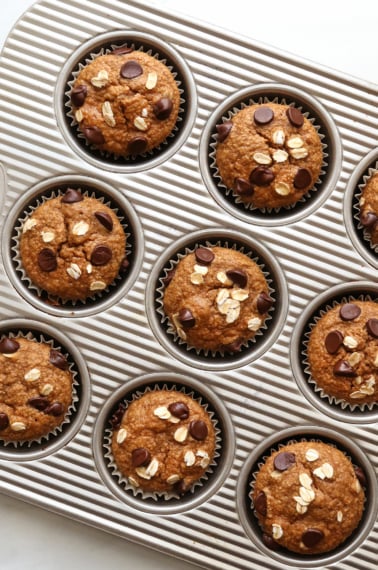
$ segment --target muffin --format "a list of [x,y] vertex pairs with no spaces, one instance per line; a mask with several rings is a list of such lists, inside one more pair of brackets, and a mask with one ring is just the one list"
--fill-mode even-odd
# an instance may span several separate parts
[[263,542],[271,549],[285,548],[293,552],[310,555],[328,552],[342,544],[358,526],[364,509],[365,494],[360,482],[364,483],[364,475],[360,467],[355,470],[349,458],[342,452],[329,444],[318,442],[302,441],[288,444],[271,454],[257,472],[253,486],[252,497],[255,512],[263,531]]
[[180,93],[173,74],[163,62],[144,52],[124,47],[107,54],[98,56],[81,69],[74,82],[70,97],[73,112],[80,131],[88,143],[101,151],[116,156],[127,157],[146,153],[158,147],[174,130],[179,113]]
[[359,201],[360,213],[360,220],[361,224],[366,230],[370,239],[370,243],[375,247],[378,243],[378,172],[375,172],[368,180],[364,187]]
[[307,357],[311,378],[315,383],[326,395],[351,404],[363,404],[376,403],[378,399],[378,384],[376,380],[378,364],[378,304],[369,300],[361,301],[356,300],[339,304],[328,310],[316,321],[310,333],[307,351]]
[[284,104],[274,103],[256,104],[244,107],[228,120],[216,126],[217,133],[216,164],[223,183],[237,198],[250,207],[265,210],[294,206],[306,193],[313,188],[319,177],[323,161],[322,144],[317,130],[298,108]]
[[222,246],[206,247],[199,246],[195,251],[184,256],[177,265],[166,281],[163,302],[164,312],[173,326],[179,338],[198,350],[217,352],[238,352],[243,344],[252,339],[263,326],[273,302],[270,296],[268,284],[263,272],[257,263],[242,252]]
[[167,493],[182,494],[189,490],[206,472],[214,457],[216,441],[215,431],[212,420],[204,407],[190,396],[182,392],[161,389],[146,392],[126,406],[119,409],[112,419],[113,429],[111,448],[115,464],[119,472],[127,479],[129,484],[140,489],[145,493],[162,494]]
[[49,344],[18,336],[16,337],[3,337],[0,343],[0,439],[7,442],[35,441],[50,434],[61,425],[72,403],[73,381],[73,376],[69,368],[69,363],[64,355]]
[[63,195],[49,199],[39,205],[24,222],[20,239],[20,255],[23,268],[31,282],[40,289],[64,301],[84,300],[94,296],[107,288],[127,266],[126,253],[126,236],[120,221],[112,209],[96,198],[83,195],[78,189],[68,188]]

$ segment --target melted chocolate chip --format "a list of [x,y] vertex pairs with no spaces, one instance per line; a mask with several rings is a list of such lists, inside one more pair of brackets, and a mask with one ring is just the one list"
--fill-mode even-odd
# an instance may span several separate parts
[[63,404],[59,402],[54,402],[44,409],[44,413],[57,417],[64,413],[64,409]]
[[112,250],[108,246],[104,245],[98,245],[93,249],[90,259],[92,265],[97,266],[102,266],[107,264],[112,258]]
[[378,338],[378,319],[376,318],[371,318],[367,320],[366,327],[369,334],[375,338]]
[[28,405],[38,410],[39,411],[45,411],[47,407],[48,408],[49,404],[49,400],[45,397],[41,396],[37,396],[29,399],[27,402]]
[[248,279],[247,275],[243,270],[237,269],[227,270],[226,273],[227,277],[235,284],[239,287],[243,289],[247,285],[247,281]]
[[346,361],[341,359],[335,363],[333,370],[334,375],[336,376],[353,377],[357,376],[357,374],[350,364]]
[[260,125],[264,125],[268,124],[272,121],[274,117],[274,113],[272,109],[270,107],[264,106],[260,106],[254,113],[254,120],[256,124]]
[[17,352],[20,347],[19,343],[16,340],[6,337],[1,340],[0,345],[0,353],[5,354],[12,354],[16,352]]
[[324,343],[325,343],[325,347],[327,351],[329,354],[333,354],[337,353],[343,342],[343,335],[340,331],[336,330],[332,330],[334,331],[329,332],[326,337]]
[[303,189],[311,185],[312,181],[312,177],[311,173],[308,169],[304,168],[299,168],[294,178],[293,183],[295,188],[299,189]]
[[360,221],[363,226],[368,229],[371,230],[374,228],[377,223],[378,219],[377,215],[373,212],[366,212],[366,213],[360,215]]
[[64,370],[68,369],[69,365],[66,358],[60,351],[53,349],[50,350],[49,360],[51,364],[58,368],[62,370]]
[[267,499],[265,493],[262,491],[260,491],[254,500],[254,506],[257,512],[261,515],[265,517],[267,513]]
[[361,467],[358,466],[354,468],[355,474],[361,485],[366,488],[367,484],[367,482],[365,474]]
[[82,132],[85,138],[87,139],[88,143],[98,146],[99,146],[105,143],[105,139],[100,128],[96,126],[87,126],[89,127],[84,127],[82,128]]
[[218,141],[219,143],[224,142],[224,141],[228,136],[232,129],[233,125],[232,121],[227,121],[216,125],[216,129],[218,136]]
[[270,309],[273,304],[273,299],[265,292],[261,292],[258,297],[257,300],[257,309],[260,314],[264,314],[265,313]]
[[7,414],[2,412],[0,414],[0,431],[5,430],[9,425],[9,418]]
[[109,213],[100,211],[98,211],[94,213],[94,214],[96,218],[108,231],[112,231],[113,227],[113,221]]
[[304,545],[308,548],[312,548],[316,546],[324,537],[324,534],[320,529],[310,528],[303,532],[302,537],[302,541]]
[[120,425],[125,411],[126,409],[126,404],[122,403],[120,403],[118,407],[110,419],[110,423],[113,428],[113,429],[117,429]]
[[181,308],[178,314],[178,319],[180,323],[183,327],[185,329],[193,328],[194,327],[196,323],[195,318],[192,313],[190,309],[186,308]]
[[274,540],[272,536],[268,535],[267,533],[263,533],[262,538],[262,540],[265,546],[271,550],[278,550],[280,547],[280,545]]
[[80,85],[72,89],[71,96],[71,102],[74,106],[79,108],[80,107],[84,104],[87,94],[87,86],[85,85]]
[[289,120],[292,125],[298,128],[302,127],[304,122],[304,117],[300,110],[294,107],[289,107],[286,112],[286,114]]
[[80,191],[72,188],[68,188],[65,193],[61,199],[61,202],[69,204],[78,202],[83,201],[84,198]]
[[153,112],[155,116],[158,120],[163,120],[168,119],[171,113],[173,108],[173,104],[171,99],[167,97],[163,97],[157,101],[154,105],[153,108]]
[[216,257],[215,256],[211,249],[200,247],[198,247],[195,251],[195,257],[197,262],[201,265],[210,265],[214,259]]
[[132,464],[136,469],[136,467],[145,466],[149,464],[151,460],[151,455],[149,451],[145,448],[137,448],[132,451]]
[[122,55],[130,53],[134,51],[134,48],[126,46],[122,46],[112,50],[112,54],[117,55]]
[[57,262],[56,255],[54,251],[48,248],[43,248],[38,255],[38,264],[40,269],[45,272],[51,272],[57,269]]
[[181,420],[187,419],[189,416],[189,409],[187,405],[183,402],[178,401],[178,402],[171,403],[168,407],[169,412],[175,417],[179,418]]
[[121,77],[122,77],[126,79],[132,79],[137,77],[143,74],[143,69],[141,66],[137,61],[133,60],[129,60],[121,66],[120,73]]
[[260,165],[251,172],[249,179],[250,183],[259,186],[267,186],[274,180],[275,176],[273,172],[270,168],[266,166]]
[[168,272],[166,276],[162,279],[164,286],[166,287],[169,285],[173,278],[177,270],[173,269],[172,270]]
[[347,303],[343,305],[342,305],[340,309],[339,314],[340,318],[344,321],[350,321],[355,319],[360,315],[361,311],[360,307],[357,305],[353,303]]
[[129,141],[127,149],[129,154],[134,155],[141,154],[145,152],[148,146],[148,141],[145,136],[139,135],[133,138],[133,139]]
[[207,426],[205,422],[201,420],[193,420],[189,425],[189,432],[191,436],[195,439],[199,441],[201,441],[205,440],[208,434],[208,430]]
[[224,345],[223,344],[223,349],[225,352],[232,353],[239,352],[241,349],[243,342],[242,340],[236,340],[231,343]]
[[275,456],[274,461],[274,467],[279,471],[284,471],[288,469],[293,465],[296,463],[296,457],[294,453],[288,452],[280,452]]
[[246,196],[244,197],[252,196],[254,192],[254,189],[252,185],[249,181],[242,178],[235,178],[234,185],[234,191],[241,196]]

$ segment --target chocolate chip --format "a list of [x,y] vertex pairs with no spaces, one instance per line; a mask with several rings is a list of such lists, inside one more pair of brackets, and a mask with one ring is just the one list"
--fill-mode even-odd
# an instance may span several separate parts
[[110,423],[113,428],[113,429],[117,429],[120,425],[125,411],[126,409],[126,404],[122,403],[120,403],[118,407],[111,417],[110,419]]
[[144,466],[149,464],[151,460],[151,456],[149,451],[145,448],[137,448],[132,451],[132,463],[133,467],[137,467]]
[[1,340],[0,345],[0,353],[5,354],[12,354],[16,352],[20,347],[20,345],[16,340],[6,337]]
[[372,230],[375,226],[378,220],[378,219],[377,215],[373,212],[367,212],[363,214],[361,214],[360,219],[361,224],[366,228],[370,230]]
[[265,493],[262,491],[260,491],[254,500],[254,506],[257,512],[261,515],[265,517],[267,513],[267,499]]
[[254,189],[252,185],[249,181],[242,178],[235,178],[234,185],[234,191],[241,196],[244,197],[252,196],[254,192]]
[[90,126],[88,127],[83,127],[82,129],[82,133],[89,143],[97,146],[101,145],[105,143],[105,139],[100,128],[96,126]]
[[173,269],[172,270],[168,272],[166,276],[163,278],[162,279],[164,286],[166,287],[169,285],[173,278],[177,270]]
[[49,405],[49,400],[45,397],[41,396],[37,396],[29,399],[27,402],[28,405],[38,410],[39,411],[44,411]]
[[274,540],[272,536],[268,535],[267,533],[263,533],[262,538],[262,540],[265,546],[271,550],[278,550],[280,547],[280,545]]
[[258,297],[257,300],[257,309],[260,314],[266,313],[271,307],[273,304],[273,299],[265,292],[261,292]]
[[232,353],[239,352],[241,349],[243,342],[242,340],[236,340],[231,343],[227,344],[222,347],[225,352]]
[[326,337],[324,342],[325,346],[326,349],[329,354],[335,354],[339,349],[343,342],[343,335],[340,331],[336,330],[332,330],[334,331],[329,332]]
[[130,53],[134,51],[134,48],[126,46],[120,46],[122,47],[115,48],[112,50],[112,54],[117,55],[122,55]]
[[187,405],[183,402],[178,401],[178,402],[171,403],[168,407],[169,412],[175,417],[179,418],[181,420],[187,419],[189,416],[189,409]]
[[62,403],[58,402],[55,402],[51,404],[44,410],[44,413],[57,417],[61,415],[64,411],[64,408]]
[[196,323],[195,318],[189,308],[181,308],[178,314],[178,319],[180,323],[183,327],[185,329],[193,328],[194,327]]
[[205,440],[208,434],[208,430],[207,426],[205,422],[201,420],[193,420],[189,425],[189,432],[191,436],[195,439],[199,441],[201,441]]
[[247,285],[247,281],[248,279],[247,275],[243,270],[237,269],[234,269],[226,271],[226,276],[235,284],[239,287],[243,289]]
[[228,136],[232,129],[233,125],[232,121],[227,121],[216,125],[216,129],[218,136],[218,142],[223,142]]
[[94,214],[96,218],[108,231],[112,231],[113,227],[113,221],[109,213],[100,211],[98,211],[94,213]]
[[289,120],[292,125],[299,128],[303,126],[304,121],[304,117],[300,110],[294,107],[289,107],[286,112],[286,114]]
[[308,548],[312,548],[316,546],[324,537],[324,533],[319,529],[312,528],[308,528],[302,535],[302,541],[304,545]]
[[121,66],[120,73],[121,77],[122,77],[126,79],[132,79],[137,77],[143,74],[143,69],[141,66],[137,61],[133,60],[129,60]]
[[303,189],[311,185],[312,181],[312,177],[311,173],[308,169],[304,168],[299,168],[294,178],[293,183],[295,188],[299,189]]
[[51,272],[57,269],[57,261],[55,252],[52,250],[47,248],[43,248],[38,255],[38,264],[41,270],[45,272]]
[[357,376],[357,374],[350,364],[346,361],[341,359],[335,363],[333,370],[334,375],[337,376],[353,377]]
[[49,360],[52,365],[62,370],[64,370],[68,369],[69,365],[65,356],[59,351],[55,349],[51,349],[50,351]]
[[61,200],[62,203],[67,203],[69,204],[78,202],[83,201],[84,198],[80,191],[72,188],[68,188],[63,196]]
[[355,474],[361,485],[366,488],[367,484],[367,482],[365,474],[361,467],[358,466],[354,468]]
[[130,264],[129,259],[128,261],[127,257],[124,257],[124,258],[121,263],[120,270],[122,272],[124,272],[129,268]]
[[148,146],[148,141],[145,136],[139,135],[138,135],[129,141],[127,149],[129,154],[134,155],[141,154],[145,152]]
[[2,412],[0,414],[0,431],[4,430],[8,427],[9,423],[9,418],[7,414]]
[[296,457],[294,453],[288,452],[280,452],[275,456],[274,461],[274,467],[279,471],[284,471],[288,469],[294,464],[296,463]]
[[214,259],[216,257],[215,256],[211,249],[200,247],[198,247],[195,251],[195,257],[197,262],[201,265],[210,265]]
[[272,170],[266,166],[260,165],[251,172],[249,179],[250,183],[260,186],[267,186],[274,180],[275,176]]
[[102,266],[107,264],[112,258],[112,250],[108,246],[104,245],[98,245],[93,249],[90,259],[92,265],[97,266]]
[[85,85],[80,85],[72,89],[71,96],[71,103],[76,107],[80,107],[84,104],[87,94],[87,86]]
[[347,303],[343,305],[342,305],[339,312],[340,318],[344,321],[350,321],[355,319],[360,315],[361,311],[360,307],[357,305],[353,303]]
[[269,123],[273,120],[274,116],[274,114],[273,110],[269,107],[265,106],[260,106],[254,113],[254,121],[259,125],[265,125]]
[[163,120],[168,119],[171,113],[173,108],[173,104],[171,99],[167,97],[163,97],[157,101],[154,105],[153,108],[153,112],[155,116],[158,120]]
[[376,338],[378,338],[378,319],[376,318],[371,318],[367,320],[366,326],[367,330],[370,335]]
[[183,479],[176,482],[173,487],[175,491],[176,492],[180,495],[182,495],[186,493],[190,488],[190,486],[188,486],[184,479]]

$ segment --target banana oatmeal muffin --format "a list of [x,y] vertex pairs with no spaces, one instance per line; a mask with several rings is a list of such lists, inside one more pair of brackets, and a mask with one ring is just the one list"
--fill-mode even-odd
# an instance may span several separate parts
[[362,192],[360,199],[360,220],[361,224],[369,233],[371,244],[374,246],[378,244],[378,172],[375,172],[368,180]]

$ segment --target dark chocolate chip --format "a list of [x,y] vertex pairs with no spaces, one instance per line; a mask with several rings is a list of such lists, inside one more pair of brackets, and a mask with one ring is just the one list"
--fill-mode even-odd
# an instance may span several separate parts
[[279,471],[284,471],[288,469],[294,464],[296,463],[296,457],[294,453],[288,452],[280,452],[275,456],[274,461],[274,467]]
[[337,353],[343,342],[343,335],[340,331],[336,330],[332,330],[334,331],[329,332],[326,337],[324,343],[325,343],[325,347],[327,351],[329,354],[333,354]]
[[261,515],[265,517],[267,513],[267,499],[265,493],[262,491],[260,491],[254,500],[254,506],[257,512]]
[[378,220],[378,219],[377,215],[373,212],[367,212],[363,214],[361,214],[360,219],[362,225],[366,228],[372,230],[375,226]]
[[5,354],[12,354],[16,352],[20,347],[19,343],[16,340],[6,337],[1,340],[0,345],[0,353]]
[[51,349],[50,351],[49,360],[51,364],[58,368],[62,370],[64,370],[68,369],[69,365],[65,356],[59,351],[55,349]]
[[239,287],[243,289],[246,286],[248,278],[246,273],[242,270],[235,268],[237,269],[233,269],[226,271],[226,276],[235,284]]
[[108,246],[104,245],[97,245],[92,252],[90,259],[91,263],[95,266],[102,266],[107,264],[112,258],[112,251]]
[[187,405],[183,402],[178,401],[178,402],[171,403],[168,407],[169,412],[175,417],[179,418],[181,420],[187,419],[189,416],[189,409]]
[[148,146],[148,141],[145,136],[139,135],[138,135],[129,141],[127,149],[129,154],[134,155],[141,154],[145,152]]
[[299,189],[303,189],[311,185],[312,181],[312,177],[311,173],[308,169],[304,168],[299,168],[294,178],[293,183],[295,188]]
[[136,469],[136,467],[145,466],[149,464],[151,460],[151,455],[149,451],[145,448],[137,448],[132,451],[132,464]]
[[236,340],[231,343],[224,345],[223,344],[223,349],[225,352],[232,353],[239,352],[241,349],[243,342],[242,340]]
[[273,299],[265,292],[261,292],[258,297],[257,300],[257,309],[260,314],[266,313],[271,307],[273,304]]
[[87,86],[85,85],[80,85],[72,89],[71,96],[71,103],[76,107],[80,107],[84,104],[87,94]]
[[72,188],[68,188],[63,196],[61,200],[62,203],[67,203],[69,204],[78,202],[83,201],[84,198],[80,191]]
[[241,196],[247,197],[253,195],[254,191],[253,185],[247,180],[242,178],[235,178],[234,185],[234,191]]
[[261,165],[251,171],[249,179],[250,183],[259,186],[267,186],[274,180],[275,176],[273,172],[270,168],[266,166]]
[[303,532],[302,537],[302,541],[304,545],[308,548],[312,548],[316,546],[324,537],[324,533],[319,529],[314,528],[310,528]]
[[56,417],[57,417],[64,413],[64,409],[63,404],[59,402],[55,402],[51,404],[43,411],[47,414]]
[[108,231],[112,231],[113,227],[113,221],[109,213],[101,211],[98,211],[94,214],[96,218]]
[[233,125],[232,121],[227,121],[216,125],[216,129],[218,137],[218,142],[223,142],[228,136],[232,129]]
[[376,338],[378,338],[378,319],[376,318],[371,318],[367,320],[366,326],[367,330],[370,335]]
[[340,318],[344,321],[350,321],[355,319],[360,315],[361,311],[360,307],[357,305],[353,303],[346,303],[340,307],[340,311],[339,312]]
[[130,53],[134,51],[134,48],[126,46],[120,46],[122,47],[114,48],[111,53],[115,55],[122,55]]
[[120,403],[118,407],[111,417],[110,419],[110,423],[113,428],[113,429],[117,429],[120,425],[125,411],[126,409],[126,404],[122,403]]
[[188,486],[184,479],[183,479],[176,482],[173,487],[175,491],[176,492],[180,495],[182,495],[186,493],[190,488],[190,486]]
[[130,265],[129,259],[128,261],[127,257],[124,257],[124,258],[121,263],[120,270],[122,272],[126,272]]
[[82,133],[89,143],[97,146],[101,145],[105,143],[105,139],[100,128],[96,126],[89,126],[87,127],[83,127],[82,129]]
[[171,113],[173,108],[173,104],[171,99],[167,97],[163,97],[157,101],[154,105],[153,108],[153,112],[155,116],[158,120],[163,120],[168,119]]
[[178,314],[178,319],[180,323],[183,327],[185,329],[193,328],[194,327],[196,323],[195,318],[192,313],[190,309],[186,308],[181,308]]
[[205,440],[208,434],[208,430],[207,426],[205,422],[201,420],[194,420],[190,422],[189,427],[189,432],[191,436],[195,439],[199,441],[201,441]]
[[353,377],[357,376],[357,373],[347,361],[341,359],[336,362],[333,369],[333,372],[335,376]]
[[121,77],[122,77],[126,79],[132,79],[137,77],[143,74],[143,69],[141,66],[137,61],[133,60],[129,60],[121,66],[120,73]]
[[255,112],[254,113],[254,120],[256,124],[261,125],[265,125],[269,123],[273,120],[274,116],[274,114],[273,110],[269,107],[265,106],[260,106],[262,107],[257,108]]
[[172,270],[168,272],[166,276],[162,278],[163,283],[166,288],[169,285],[173,278],[177,270],[173,269]]
[[290,107],[287,109],[286,114],[289,120],[292,125],[299,128],[303,126],[304,121],[304,117],[300,110],[294,107]]
[[39,411],[44,411],[49,405],[49,401],[46,397],[40,396],[37,396],[30,398],[27,402],[28,405],[38,410]]
[[366,488],[367,484],[367,482],[365,474],[361,467],[358,466],[354,468],[355,474],[361,485]]
[[45,272],[51,272],[57,269],[57,262],[56,255],[54,251],[48,248],[43,248],[38,255],[38,264],[40,269]]
[[263,533],[262,538],[262,540],[264,544],[268,549],[273,550],[278,550],[280,547],[280,545],[274,540],[272,536],[268,535],[267,533]]
[[195,251],[195,257],[197,262],[201,265],[210,265],[214,259],[216,257],[211,249],[202,247],[198,247]]
[[9,418],[7,414],[2,412],[0,414],[0,431],[5,430],[9,425]]

